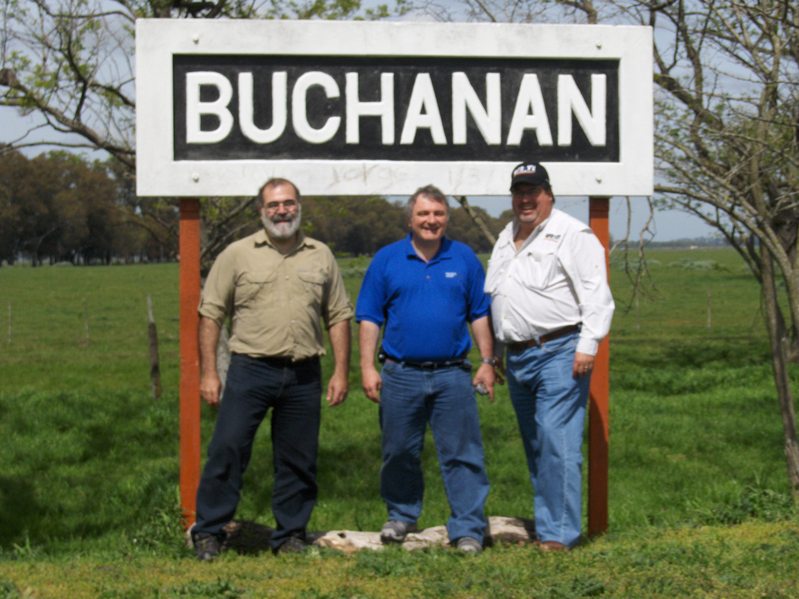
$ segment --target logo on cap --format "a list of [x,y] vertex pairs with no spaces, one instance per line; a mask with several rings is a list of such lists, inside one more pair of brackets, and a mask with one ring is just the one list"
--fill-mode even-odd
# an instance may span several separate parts
[[537,165],[535,164],[521,164],[513,171],[512,176],[514,178],[521,175],[531,175],[535,174]]
[[549,184],[549,177],[546,168],[537,162],[532,162],[528,163],[522,163],[516,166],[512,172],[511,190],[516,185],[522,183],[526,183],[534,185],[540,185]]

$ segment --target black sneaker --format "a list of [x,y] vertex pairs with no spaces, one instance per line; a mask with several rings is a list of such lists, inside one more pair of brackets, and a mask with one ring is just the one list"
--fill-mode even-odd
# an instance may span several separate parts
[[215,535],[204,533],[200,533],[193,537],[193,542],[196,558],[202,561],[211,561],[218,557],[221,551],[221,545],[220,541]]
[[293,553],[292,554],[305,552],[308,548],[308,544],[304,540],[297,536],[292,536],[276,548],[273,550],[276,555]]

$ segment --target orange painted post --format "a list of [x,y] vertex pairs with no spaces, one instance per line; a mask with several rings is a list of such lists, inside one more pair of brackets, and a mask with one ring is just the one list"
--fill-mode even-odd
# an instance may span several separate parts
[[[605,338],[600,344],[595,360],[591,381],[589,397],[588,496],[588,529],[590,537],[608,531],[608,483],[609,461],[609,338]],[[589,202],[589,225],[605,249],[608,278],[610,277],[609,260],[610,235],[609,230],[609,197],[590,197]]]
[[180,259],[179,270],[180,354],[180,493],[183,521],[186,528],[194,523],[196,511],[196,491],[199,483],[200,467],[200,412],[198,330],[199,322],[198,309],[200,293],[200,225],[199,200],[195,198],[180,198],[179,250]]

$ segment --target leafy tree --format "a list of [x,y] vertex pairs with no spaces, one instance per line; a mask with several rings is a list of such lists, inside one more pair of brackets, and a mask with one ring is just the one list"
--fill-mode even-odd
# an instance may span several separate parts
[[373,254],[377,249],[402,237],[407,232],[403,207],[389,202],[382,197],[307,197],[303,202],[303,218],[306,223],[306,229],[309,234],[329,244],[335,251],[353,254]]
[[28,253],[35,266],[47,259],[51,262],[68,261],[75,263],[110,262],[112,258],[121,256],[131,260],[145,254],[146,238],[138,234],[142,229],[132,224],[140,217],[123,201],[117,182],[105,163],[97,162],[89,163],[77,155],[61,151],[42,154],[30,159],[14,151],[0,155],[0,259],[13,263],[19,253]]
[[0,265],[5,260],[10,264],[14,264],[18,250],[18,239],[17,232],[19,228],[20,221],[19,204],[14,200],[17,196],[21,178],[24,178],[28,167],[27,160],[20,152],[12,151],[0,155]]

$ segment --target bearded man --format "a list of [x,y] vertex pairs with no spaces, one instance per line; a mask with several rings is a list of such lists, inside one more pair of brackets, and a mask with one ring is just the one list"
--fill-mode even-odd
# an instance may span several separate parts
[[[254,437],[267,412],[271,407],[271,435],[274,465],[272,508],[277,527],[270,541],[274,553],[303,551],[306,547],[306,526],[317,498],[316,469],[322,388],[320,358],[325,353],[321,324],[326,325],[336,363],[325,394],[328,405],[335,406],[346,400],[350,349],[350,320],[354,314],[332,252],[325,244],[305,236],[300,230],[301,214],[300,192],[291,181],[273,177],[262,186],[258,195],[263,229],[228,246],[215,261],[204,286],[200,306],[199,342],[201,369],[200,395],[209,405],[220,407],[197,495],[197,512],[192,534],[196,556],[204,561],[216,558],[224,542],[224,526],[232,520],[239,501],[243,475],[250,458]],[[229,346],[232,354],[223,397],[220,403],[221,384],[215,363],[220,330],[229,316],[232,324]]]

